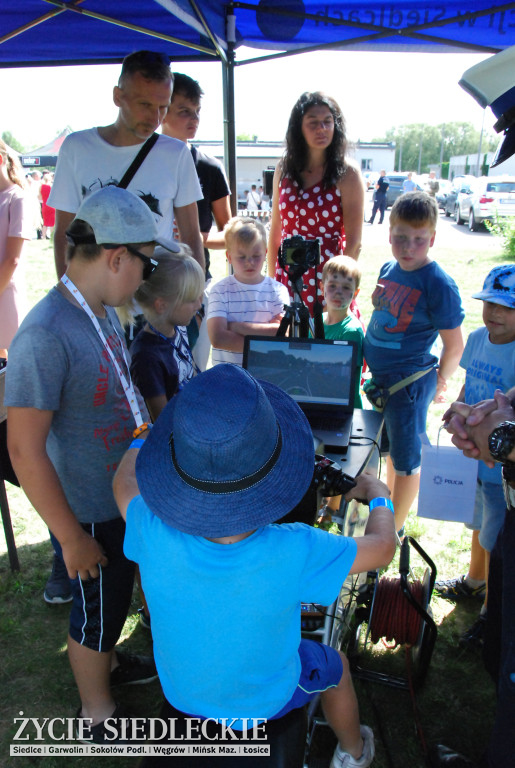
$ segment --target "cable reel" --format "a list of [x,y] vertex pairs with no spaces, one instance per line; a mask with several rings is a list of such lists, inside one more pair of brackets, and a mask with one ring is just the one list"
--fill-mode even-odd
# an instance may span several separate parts
[[[406,536],[401,545],[399,569],[399,578],[379,577],[377,572],[369,572],[366,586],[358,599],[359,605],[354,616],[354,626],[346,651],[353,675],[361,679],[371,680],[399,688],[421,687],[426,676],[436,640],[437,630],[429,605],[436,577],[436,565],[414,538]],[[391,644],[392,648],[402,645],[406,646],[408,670],[407,678],[400,677],[360,667],[361,650],[360,645],[362,623],[368,624],[365,646],[369,637],[374,644],[382,638]],[[416,550],[428,566],[421,581],[415,579],[410,568],[410,545]]]

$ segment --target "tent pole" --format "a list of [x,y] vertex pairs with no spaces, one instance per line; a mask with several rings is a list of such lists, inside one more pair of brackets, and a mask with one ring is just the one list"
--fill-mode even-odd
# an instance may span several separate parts
[[227,31],[227,62],[222,61],[223,95],[224,117],[224,156],[225,166],[231,192],[230,204],[233,217],[237,212],[237,186],[236,161],[235,101],[234,75],[235,71],[235,17],[233,12],[230,8],[226,19]]

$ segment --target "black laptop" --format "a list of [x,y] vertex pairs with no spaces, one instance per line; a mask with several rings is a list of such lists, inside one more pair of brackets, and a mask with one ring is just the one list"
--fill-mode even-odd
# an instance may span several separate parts
[[304,339],[279,337],[245,336],[243,366],[254,376],[277,385],[291,396],[304,412],[310,424],[314,437],[319,439],[327,449],[336,449],[344,452],[348,446],[351,433],[356,381],[357,344],[351,341]]

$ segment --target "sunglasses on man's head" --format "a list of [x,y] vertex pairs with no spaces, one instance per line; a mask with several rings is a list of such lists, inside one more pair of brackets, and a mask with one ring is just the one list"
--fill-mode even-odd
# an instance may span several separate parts
[[143,272],[143,280],[148,280],[158,265],[158,261],[152,258],[147,256],[138,250],[131,246],[126,244],[123,246],[118,244],[106,243],[101,245],[108,249],[113,249],[119,247],[124,247],[133,255],[139,258],[144,263]]

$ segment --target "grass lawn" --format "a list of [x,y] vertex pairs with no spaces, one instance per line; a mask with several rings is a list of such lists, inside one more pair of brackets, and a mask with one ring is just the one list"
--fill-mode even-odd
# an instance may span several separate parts
[[[2,658],[0,677],[0,765],[10,768],[63,766],[69,761],[78,768],[91,765],[91,758],[76,756],[64,762],[55,757],[9,757],[8,746],[15,732],[14,718],[22,712],[29,717],[73,717],[79,703],[66,655],[67,607],[48,607],[41,598],[51,562],[51,549],[46,529],[20,490],[8,486],[8,495],[22,571],[10,573],[4,538],[0,536],[0,638]],[[480,604],[456,606],[434,597],[431,606],[440,631],[425,686],[417,694],[417,716],[428,744],[442,742],[456,747],[471,757],[479,757],[486,742],[492,719],[494,690],[478,656],[458,649],[458,635],[474,621]],[[409,693],[374,684],[357,682],[362,721],[371,725],[376,733],[377,755],[374,768],[422,768],[425,762]],[[432,254],[459,284],[466,312],[465,333],[481,325],[481,303],[470,298],[470,294],[480,289],[486,274],[492,267],[503,262],[499,242],[484,233],[471,236],[463,249],[451,237],[449,223],[442,218],[439,238]],[[424,520],[411,514],[407,528],[436,562],[439,577],[455,576],[467,570],[471,534],[460,524]],[[370,314],[370,297],[381,265],[390,257],[386,230],[379,236],[377,229],[367,228],[360,262],[364,270],[359,303],[366,320]],[[55,282],[52,249],[48,242],[30,242],[26,258],[31,303],[37,302]],[[138,714],[155,715],[160,705],[159,683],[122,690],[119,698]],[[366,666],[405,675],[404,648],[386,649],[380,642],[367,657]],[[133,649],[150,652],[151,636],[138,625],[136,611],[139,604],[136,596],[121,641]],[[432,405],[427,431],[435,442],[444,406]],[[133,758],[103,757],[102,768],[138,765]],[[463,372],[458,372],[449,383],[449,401],[456,398],[463,380]],[[216,277],[222,276],[225,262],[220,252],[214,252],[211,264]],[[423,571],[417,567],[415,572],[419,578]],[[388,575],[396,575],[392,565]],[[441,441],[449,442],[446,432]]]

